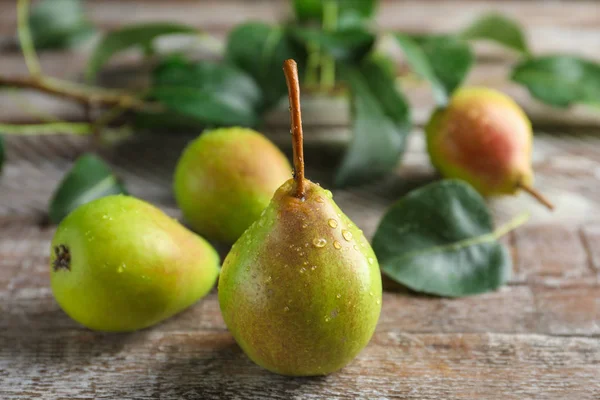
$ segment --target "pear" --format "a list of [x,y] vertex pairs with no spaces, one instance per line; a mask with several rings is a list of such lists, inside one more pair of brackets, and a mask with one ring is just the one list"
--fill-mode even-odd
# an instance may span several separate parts
[[81,206],[65,218],[58,227],[51,244],[50,271],[51,285],[54,296],[61,307],[71,318],[90,329],[104,331],[133,331],[153,325],[183,310],[208,293],[215,283],[219,272],[219,256],[208,243],[150,204],[128,196],[116,195],[101,198]]
[[444,177],[462,179],[469,183],[484,196],[513,195],[520,190],[526,191],[552,210],[552,204],[533,187],[533,172],[531,164],[532,142],[533,138],[531,124],[523,110],[509,97],[492,89],[477,87],[460,88],[452,97],[448,105],[435,111],[426,127],[427,145],[432,163]]
[[286,60],[284,67],[290,93],[294,155],[294,178],[287,181],[279,188],[260,218],[241,236],[225,259],[219,280],[218,292],[221,311],[225,322],[238,344],[255,363],[275,373],[293,376],[323,375],[336,371],[351,361],[368,343],[374,331],[381,311],[382,291],[381,275],[375,255],[363,234],[338,207],[333,200],[331,192],[304,178],[304,171],[298,77],[296,63],[292,60]]
[[285,155],[271,142],[261,134],[251,129],[234,127],[219,129],[203,133],[200,137],[187,146],[177,165],[174,180],[174,191],[176,200],[186,220],[194,230],[208,239],[229,243],[234,243],[248,227],[257,219],[268,204],[276,189],[290,177],[291,167]]

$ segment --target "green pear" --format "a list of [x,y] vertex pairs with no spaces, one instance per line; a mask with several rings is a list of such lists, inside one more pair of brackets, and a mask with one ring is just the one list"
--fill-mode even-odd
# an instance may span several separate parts
[[188,145],[180,159],[176,168],[174,180],[174,191],[176,200],[186,220],[194,230],[208,239],[231,243],[235,242],[248,227],[257,219],[268,204],[275,190],[290,177],[291,167],[286,157],[272,142],[256,131],[244,128],[235,127],[219,129],[203,133],[200,137]]
[[50,273],[52,291],[61,308],[74,320],[91,329],[103,331],[133,331],[153,325],[183,310],[208,293],[215,283],[219,273],[219,256],[209,244],[155,207],[143,201],[125,195],[116,195],[101,198],[81,206],[65,218],[58,227],[51,244]]
[[275,373],[294,376],[324,375],[340,369],[354,358],[368,343],[374,331],[381,311],[382,291],[381,275],[375,255],[364,235],[336,205],[330,192],[304,178],[301,123],[299,104],[299,87],[295,62],[289,60],[284,64],[289,86],[294,140],[295,168],[294,179],[290,179],[279,188],[260,218],[239,238],[226,258],[220,275],[218,291],[220,305],[224,320],[235,339],[248,356],[257,364]]
[[467,87],[457,90],[446,107],[436,110],[432,115],[426,127],[427,145],[432,163],[444,177],[462,179],[469,183],[484,196],[512,195],[521,190],[527,191],[548,207],[553,207],[542,195],[533,189],[533,170],[531,164],[532,142],[533,138],[531,123],[522,109],[509,97],[495,90],[478,87]]

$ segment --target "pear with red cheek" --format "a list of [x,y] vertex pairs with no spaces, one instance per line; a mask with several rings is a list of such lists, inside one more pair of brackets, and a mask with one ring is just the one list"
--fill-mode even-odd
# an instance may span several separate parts
[[533,138],[531,124],[523,110],[509,97],[492,89],[476,87],[461,88],[454,94],[447,106],[434,112],[426,127],[427,145],[432,163],[444,177],[465,180],[477,189],[483,196],[513,195],[522,190],[526,191],[551,210],[554,206],[542,195],[532,187],[533,181],[533,172],[531,164],[532,142]]

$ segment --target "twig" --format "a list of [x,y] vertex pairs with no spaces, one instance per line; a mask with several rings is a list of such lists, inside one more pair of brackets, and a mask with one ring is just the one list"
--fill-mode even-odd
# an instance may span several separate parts
[[17,0],[17,30],[19,41],[25,60],[29,73],[34,77],[41,77],[41,67],[36,53],[28,23],[29,13],[29,0]]
[[[10,124],[0,124],[0,133],[8,135],[41,135],[61,133],[80,135],[93,134],[99,142],[100,131],[111,121],[119,116],[123,111],[132,110],[154,112],[163,111],[163,107],[159,104],[147,102],[141,98],[121,91],[100,88],[78,84],[63,80],[43,76],[32,38],[29,23],[29,0],[17,0],[17,8],[18,38],[30,76],[24,77],[0,77],[0,87],[29,89],[72,100],[82,105],[86,111],[87,123],[59,122],[20,125]],[[103,114],[98,121],[94,121],[92,112],[95,106],[113,107],[107,113]]]
[[108,124],[123,114],[126,110],[120,107],[115,107],[110,109],[99,116],[95,121],[91,121],[92,125],[93,136],[95,141],[96,145],[100,145],[101,141],[101,132],[105,131]]
[[141,99],[124,92],[87,86],[53,78],[45,77],[36,78],[32,77],[11,77],[11,78],[0,76],[0,87],[6,87],[32,89],[60,97],[65,97],[85,105],[95,105],[112,107],[117,106],[121,108],[148,111],[159,111],[163,109],[160,105],[146,102]]
[[20,125],[14,124],[0,124],[0,133],[3,135],[17,135],[21,136],[46,135],[53,135],[61,133],[86,136],[92,134],[92,124],[88,123],[62,122],[53,122],[55,123],[32,124],[24,124]]
[[122,115],[126,110],[123,108],[117,106],[111,109],[110,109],[99,116],[99,117],[94,123],[100,127],[103,127],[107,125],[114,120]]

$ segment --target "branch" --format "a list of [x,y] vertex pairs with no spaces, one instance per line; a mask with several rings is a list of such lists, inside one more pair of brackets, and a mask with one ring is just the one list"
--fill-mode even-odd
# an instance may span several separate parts
[[32,38],[28,20],[29,16],[29,0],[17,0],[17,30],[19,41],[25,60],[27,68],[30,74],[37,77],[41,75],[41,69]]
[[139,98],[123,92],[115,90],[104,89],[77,84],[62,80],[46,77],[34,78],[36,77],[13,77],[9,78],[0,76],[0,87],[6,87],[31,89],[50,94],[55,96],[68,98],[84,105],[94,105],[112,107],[118,107],[130,110],[159,111],[163,109],[160,105],[146,102]]
[[21,136],[38,135],[54,135],[60,133],[79,135],[88,135],[92,133],[92,125],[88,123],[58,122],[53,123],[33,124],[4,124],[0,123],[0,133],[3,135],[17,135]]

